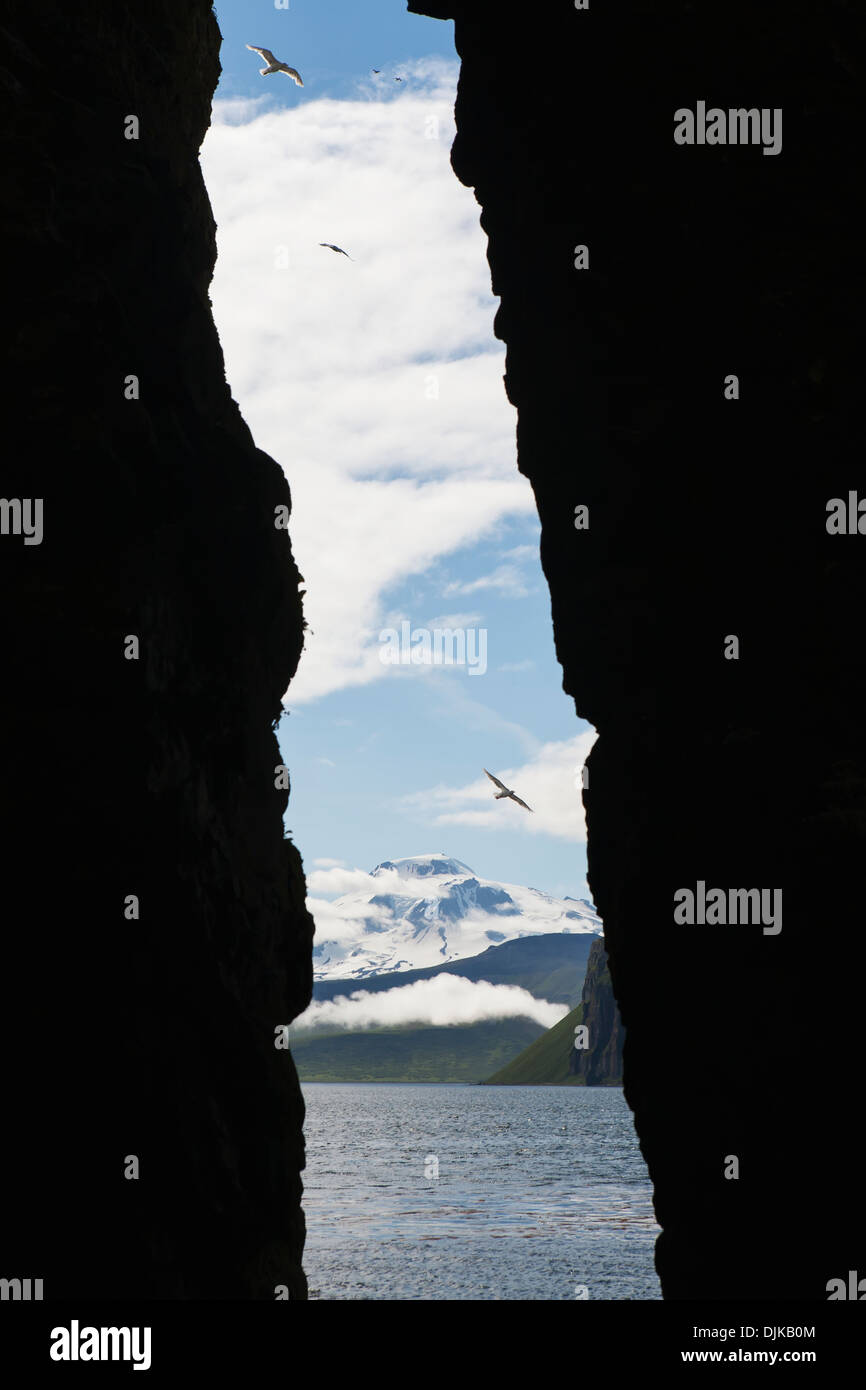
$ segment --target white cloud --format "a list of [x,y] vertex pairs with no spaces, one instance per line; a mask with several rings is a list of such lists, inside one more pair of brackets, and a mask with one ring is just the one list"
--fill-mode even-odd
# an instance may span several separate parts
[[[262,100],[214,102],[214,122],[202,148],[202,165],[217,224],[218,257],[211,294],[231,387],[258,444],[284,467],[293,493],[292,541],[307,588],[305,611],[312,630],[290,696],[291,707],[343,687],[395,677],[380,660],[377,639],[391,590],[442,558],[499,533],[505,519],[535,518],[534,495],[515,465],[515,415],[503,392],[504,352],[491,333],[497,302],[490,293],[485,240],[474,195],[455,179],[450,165],[456,64],[430,60],[407,66],[413,82],[398,95],[367,81],[355,101],[307,100],[288,109],[263,109]],[[354,258],[352,262],[318,245],[334,241]],[[505,574],[491,587],[507,593]]]
[[439,786],[411,794],[403,799],[406,806],[422,808],[439,807],[432,824],[462,824],[499,830],[508,825],[530,834],[546,834],[570,841],[586,842],[586,829],[580,782],[580,770],[598,734],[591,729],[565,741],[540,745],[530,761],[517,768],[494,768],[488,769],[532,807],[531,815],[508,798],[495,800],[495,788],[483,773],[472,782],[461,787]]
[[335,861],[317,861],[316,865],[321,867],[308,874],[306,880],[308,888],[315,894],[332,895],[336,896],[348,893],[363,893],[378,894],[399,892],[407,886],[395,870],[382,870],[374,876],[360,869],[347,868]]
[[271,105],[272,99],[269,93],[254,97],[221,97],[213,105],[212,124],[232,126],[245,124],[265,112]]
[[395,1026],[413,1024],[444,1026],[526,1016],[546,1028],[551,1027],[569,1012],[567,1006],[536,999],[524,988],[491,984],[485,981],[474,982],[444,972],[433,978],[375,993],[363,990],[328,1001],[315,1001],[295,1022],[294,1027],[307,1028],[328,1026],[355,1030],[379,1026]]
[[443,596],[467,595],[485,590],[498,591],[502,596],[518,598],[527,596],[530,592],[522,573],[517,565],[504,563],[488,574],[471,581],[453,581],[446,586]]
[[443,614],[427,619],[424,625],[428,630],[436,628],[443,629],[464,629],[476,626],[483,621],[482,615],[477,613],[458,613]]
[[358,941],[364,935],[366,923],[374,923],[385,929],[394,925],[394,917],[391,911],[382,905],[366,904],[361,917],[356,904],[346,906],[338,902],[334,903],[327,899],[307,896],[306,905],[314,919],[316,938],[345,947]]

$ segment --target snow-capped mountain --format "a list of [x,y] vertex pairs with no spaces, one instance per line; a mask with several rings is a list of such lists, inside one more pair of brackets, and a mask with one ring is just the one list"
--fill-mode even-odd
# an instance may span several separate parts
[[560,900],[536,889],[478,878],[466,864],[439,853],[382,862],[372,870],[366,888],[345,894],[331,902],[312,905],[317,926],[313,956],[315,979],[346,978],[362,979],[380,973],[421,968],[476,955],[493,945],[540,932],[601,934],[602,922],[590,902],[567,897]]

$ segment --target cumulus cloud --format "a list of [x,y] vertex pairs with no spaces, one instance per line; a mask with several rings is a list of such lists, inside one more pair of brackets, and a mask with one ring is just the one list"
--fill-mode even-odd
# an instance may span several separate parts
[[306,905],[315,922],[316,938],[343,947],[356,943],[371,926],[385,928],[394,926],[394,917],[390,909],[381,904],[365,904],[362,914],[357,904],[346,905],[313,895],[307,897]]
[[[348,686],[394,677],[394,669],[381,663],[378,640],[390,592],[447,556],[501,533],[502,524],[536,518],[533,491],[515,467],[515,415],[503,391],[504,352],[491,333],[497,302],[490,292],[485,240],[474,195],[456,181],[449,163],[457,64],[437,60],[410,64],[413,81],[398,95],[373,83],[361,84],[356,100],[306,100],[285,110],[247,101],[218,101],[200,157],[217,224],[218,255],[211,295],[232,389],[259,445],[282,465],[293,491],[293,547],[308,589],[304,607],[311,630],[290,697],[292,707]],[[319,246],[334,242],[354,257],[351,261]]]
[[267,111],[273,102],[269,93],[254,97],[221,97],[214,105],[212,118],[214,123],[231,126],[244,124]]
[[460,787],[439,786],[411,794],[403,800],[408,807],[439,807],[433,818],[433,824],[462,824],[500,830],[509,824],[509,818],[519,817],[519,828],[523,833],[552,835],[569,841],[586,842],[586,830],[580,783],[580,771],[597,737],[595,730],[588,730],[568,740],[543,744],[525,764],[514,768],[489,768],[494,774],[533,808],[532,816],[505,797],[498,801],[493,798],[494,788],[483,773],[472,782]]
[[514,986],[495,985],[484,981],[474,982],[444,972],[433,978],[375,993],[361,989],[329,1001],[314,1001],[292,1027],[304,1028],[325,1027],[357,1030],[374,1027],[407,1025],[412,1024],[442,1026],[477,1023],[482,1021],[526,1016],[546,1028],[552,1027],[569,1011],[567,1006],[536,999],[525,989]]
[[316,860],[317,869],[307,875],[307,885],[312,893],[335,896],[350,893],[365,893],[374,894],[395,893],[403,889],[417,892],[418,880],[402,880],[396,870],[382,870],[374,876],[364,870],[346,867],[338,861],[322,861]]

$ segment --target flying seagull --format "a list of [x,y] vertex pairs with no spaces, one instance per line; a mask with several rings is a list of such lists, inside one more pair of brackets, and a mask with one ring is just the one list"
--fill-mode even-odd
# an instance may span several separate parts
[[349,259],[354,259],[341,248],[333,244],[327,243],[320,243],[319,245],[340,254],[342,254]]
[[290,77],[300,86],[304,85],[300,74],[293,68],[275,58],[274,54],[268,49],[246,44],[248,49],[259,53],[268,64],[266,68],[260,70],[262,76],[280,72]]
[[486,769],[482,769],[488,777],[500,790],[495,795],[495,799],[510,798],[529,812],[533,810],[520,798],[516,794],[513,790],[509,789],[497,778]]
[[371,69],[372,73],[379,75],[381,72],[381,70],[375,69]]

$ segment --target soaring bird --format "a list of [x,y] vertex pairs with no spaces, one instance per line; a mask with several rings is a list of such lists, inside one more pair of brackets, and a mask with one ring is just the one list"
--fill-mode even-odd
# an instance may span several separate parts
[[533,810],[520,798],[516,794],[513,790],[509,789],[497,778],[486,769],[482,769],[488,777],[500,790],[495,795],[495,799],[510,798],[529,812]]
[[300,86],[304,85],[300,74],[293,68],[275,58],[274,54],[268,49],[246,44],[248,49],[259,53],[268,64],[266,68],[260,70],[262,76],[280,72],[290,77]]
[[342,254],[349,259],[354,259],[341,248],[333,244],[327,243],[320,243],[319,245],[340,254]]

